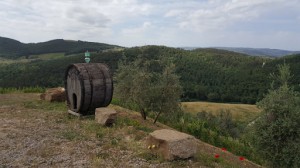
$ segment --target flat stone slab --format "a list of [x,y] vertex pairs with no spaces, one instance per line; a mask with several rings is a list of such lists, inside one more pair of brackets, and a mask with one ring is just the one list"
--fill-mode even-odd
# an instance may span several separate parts
[[157,130],[151,133],[147,139],[147,147],[153,152],[160,154],[167,160],[182,159],[186,159],[192,157],[196,154],[197,150],[197,145],[194,137],[190,135],[180,132],[173,130],[167,129],[163,129],[161,130]]
[[95,118],[96,122],[104,126],[108,126],[112,125],[115,121],[117,116],[117,112],[113,109],[104,107],[102,108],[96,108],[95,113]]

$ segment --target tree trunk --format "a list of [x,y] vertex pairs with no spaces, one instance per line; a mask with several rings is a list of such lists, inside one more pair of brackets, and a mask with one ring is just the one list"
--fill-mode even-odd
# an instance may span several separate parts
[[161,113],[161,110],[156,116],[154,122],[153,121],[154,125],[158,119],[158,118]]
[[142,107],[140,110],[141,115],[144,120],[146,120],[146,116],[147,118],[146,113]]

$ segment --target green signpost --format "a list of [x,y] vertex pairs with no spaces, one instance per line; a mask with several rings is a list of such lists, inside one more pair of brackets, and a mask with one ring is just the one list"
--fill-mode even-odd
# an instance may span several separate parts
[[85,53],[85,62],[88,63],[90,62],[90,54],[87,50]]

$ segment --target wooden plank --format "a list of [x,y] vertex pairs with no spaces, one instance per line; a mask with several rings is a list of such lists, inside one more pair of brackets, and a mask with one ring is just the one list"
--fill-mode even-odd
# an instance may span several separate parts
[[68,113],[72,115],[74,115],[78,117],[79,117],[83,116],[79,113],[75,112],[71,110],[68,110]]
[[109,69],[107,65],[103,64],[98,64],[99,67],[100,65],[103,74],[105,77],[105,99],[102,105],[102,107],[105,107],[109,105],[112,99],[113,91],[113,83],[111,74]]

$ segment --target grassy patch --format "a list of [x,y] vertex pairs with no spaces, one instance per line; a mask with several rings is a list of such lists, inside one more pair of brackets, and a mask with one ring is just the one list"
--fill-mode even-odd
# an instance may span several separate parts
[[148,133],[155,131],[154,130],[146,126],[142,125],[139,121],[126,117],[121,117],[123,118],[117,118],[117,120],[115,126],[120,127],[127,126],[131,126],[135,128],[136,130],[140,130]]
[[155,154],[150,152],[151,151],[144,151],[140,153],[136,156],[142,158],[150,162],[163,162],[164,160],[162,156],[162,155]]
[[234,120],[240,121],[243,122],[247,122],[251,121],[257,117],[258,117],[261,111],[261,110],[256,107],[256,105],[240,104],[219,103],[206,102],[182,102],[182,106],[184,111],[189,113],[196,114],[199,112],[204,111],[208,112],[214,115],[216,115],[221,111],[229,111],[232,115]]
[[67,106],[66,106],[65,102],[50,102],[52,103],[45,101],[40,100],[37,100],[33,101],[25,101],[24,103],[24,107],[34,109],[50,110],[55,111],[65,111],[67,110]]
[[64,57],[64,53],[46,53],[48,54],[33,55],[29,56],[29,59],[35,59],[48,60],[62,58]]
[[16,93],[41,93],[45,92],[45,88],[41,87],[31,87],[15,88],[4,88],[0,87],[0,94]]
[[218,163],[222,162],[222,158],[214,158],[213,156],[198,152],[193,159],[194,161],[199,162],[204,165],[210,167],[215,167],[217,163]]
[[71,129],[63,131],[60,133],[60,134],[62,138],[72,141],[73,140],[81,140],[85,138],[79,131]]
[[121,117],[117,118],[115,125],[115,126],[119,127],[128,126],[139,127],[141,125],[140,122],[127,117]]

